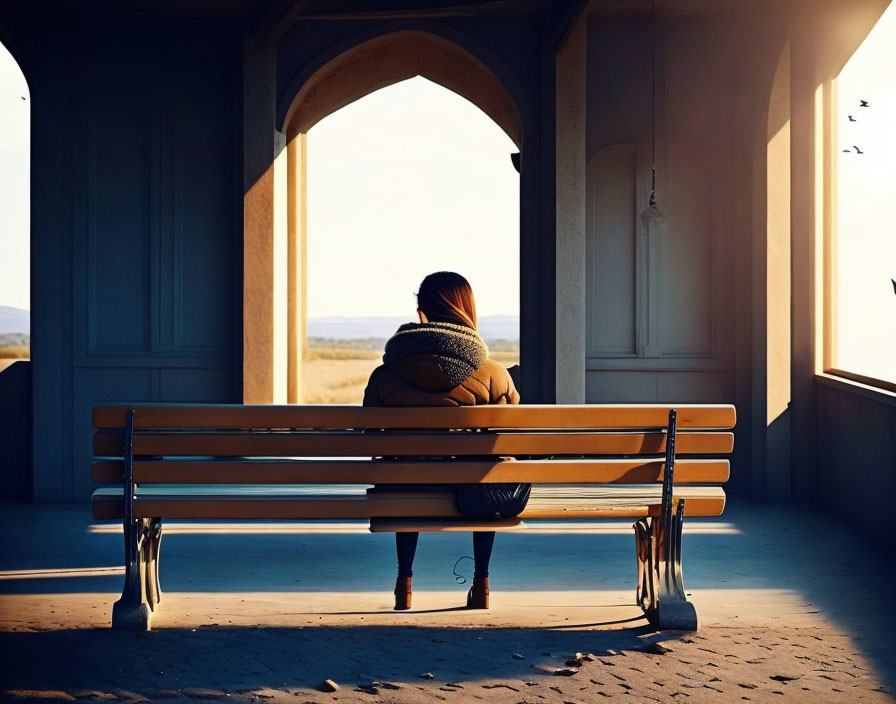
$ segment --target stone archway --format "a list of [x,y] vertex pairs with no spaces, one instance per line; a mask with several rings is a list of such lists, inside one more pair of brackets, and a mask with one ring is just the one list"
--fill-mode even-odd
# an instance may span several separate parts
[[297,91],[286,113],[283,130],[290,141],[336,110],[380,88],[420,75],[460,95],[479,107],[503,129],[519,148],[522,143],[522,123],[516,104],[498,77],[479,59],[453,42],[436,35],[416,30],[403,30],[373,38],[346,51],[323,65],[304,81]]
[[[323,62],[308,74],[297,78],[286,92],[293,95],[280,127],[286,138],[285,160],[278,158],[271,171],[274,201],[285,203],[285,232],[280,238],[272,237],[274,256],[279,252],[286,256],[287,268],[275,280],[265,282],[265,288],[285,312],[285,331],[286,350],[259,347],[253,339],[277,340],[279,336],[263,328],[266,322],[254,320],[244,326],[244,401],[248,403],[299,402],[300,376],[306,314],[307,191],[306,186],[307,163],[306,136],[311,127],[335,111],[381,88],[420,75],[456,93],[476,105],[499,125],[519,148],[523,143],[523,125],[519,109],[504,84],[484,62],[454,42],[434,34],[417,30],[401,30],[366,40]],[[258,375],[258,364],[279,365],[279,369],[270,369],[268,374]],[[247,283],[252,279],[252,262],[246,260],[244,273]],[[252,308],[246,292],[244,298],[244,316]],[[276,227],[279,210],[275,205],[272,226]],[[247,228],[245,236],[250,237],[254,231]],[[285,381],[285,393],[279,388]]]

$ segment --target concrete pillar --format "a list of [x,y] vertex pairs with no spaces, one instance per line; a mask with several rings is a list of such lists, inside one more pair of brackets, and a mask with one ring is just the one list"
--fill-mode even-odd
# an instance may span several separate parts
[[791,496],[791,285],[791,128],[790,66],[791,44],[789,38],[784,44],[771,89],[765,143],[765,169],[756,169],[764,175],[764,183],[758,183],[755,193],[764,203],[757,204],[766,217],[755,218],[753,287],[754,295],[754,331],[753,428],[754,496],[777,501],[788,501]]
[[[33,65],[27,74],[32,109],[30,166],[31,182],[31,353],[33,408],[32,458],[33,464],[33,499],[38,502],[71,501],[73,494],[73,471],[85,471],[85,467],[74,467],[72,459],[72,325],[71,321],[72,273],[72,206],[74,130],[72,88],[65,79],[67,62],[72,60],[71,36],[54,34],[55,50],[50,60]],[[38,135],[53,135],[53,139],[40,139]]]
[[287,377],[286,331],[287,327],[287,204],[285,138],[276,128],[276,48],[257,48],[250,37],[244,45],[243,84],[244,265],[243,276],[243,403],[282,403],[286,401]]
[[823,276],[820,269],[823,259],[824,235],[823,231],[824,181],[824,85],[816,79],[816,47],[821,30],[816,24],[817,14],[805,7],[794,23],[791,53],[791,161],[793,165],[791,178],[792,318],[791,355],[791,446],[792,498],[802,501],[810,501],[816,498],[816,467],[817,451],[815,375],[824,370],[820,358],[823,348],[819,335],[823,325]]
[[556,307],[556,403],[585,403],[585,390],[586,303],[585,296],[586,164],[586,78],[587,24],[584,12],[556,55]]

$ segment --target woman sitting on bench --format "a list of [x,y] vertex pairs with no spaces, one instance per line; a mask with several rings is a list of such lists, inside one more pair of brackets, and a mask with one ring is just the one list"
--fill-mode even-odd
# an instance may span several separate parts
[[[519,404],[519,395],[507,370],[488,358],[488,350],[477,330],[477,320],[472,289],[464,277],[454,272],[436,272],[425,277],[417,294],[417,312],[420,322],[402,325],[386,344],[383,364],[372,371],[364,396],[364,406],[460,406],[494,404]],[[467,598],[467,608],[487,609],[489,605],[488,567],[495,536],[495,532],[473,532],[474,565],[474,581]],[[410,609],[412,568],[419,532],[396,532],[398,575],[395,588],[395,610]]]

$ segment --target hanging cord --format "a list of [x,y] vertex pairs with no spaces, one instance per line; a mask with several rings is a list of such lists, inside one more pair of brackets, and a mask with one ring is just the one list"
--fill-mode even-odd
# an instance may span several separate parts
[[651,102],[652,126],[651,131],[652,163],[651,167],[652,173],[651,189],[649,203],[650,206],[656,206],[656,200],[655,196],[656,184],[656,113],[656,4],[656,0],[652,0],[651,47]]
[[456,562],[453,568],[453,573],[455,577],[457,583],[461,585],[465,584],[467,581],[464,576],[457,572],[457,567],[460,562],[465,559],[473,560],[472,556],[461,556]]

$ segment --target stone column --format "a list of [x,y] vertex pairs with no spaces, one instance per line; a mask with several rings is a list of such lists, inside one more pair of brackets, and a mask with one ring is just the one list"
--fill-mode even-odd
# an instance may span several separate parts
[[755,223],[753,287],[754,310],[753,424],[753,494],[758,497],[785,502],[791,497],[791,423],[790,410],[791,388],[791,118],[790,67],[791,45],[788,37],[783,46],[771,89],[765,138],[765,184],[755,189],[756,196],[765,200],[764,207],[758,207]]
[[276,50],[272,47],[258,49],[250,37],[244,45],[243,96],[244,265],[243,274],[243,402],[249,404],[286,402],[287,385],[287,275],[286,160],[284,135],[276,130]]
[[556,337],[556,403],[585,403],[585,349],[586,311],[585,288],[586,168],[585,140],[586,136],[586,78],[587,24],[584,12],[556,55]]

